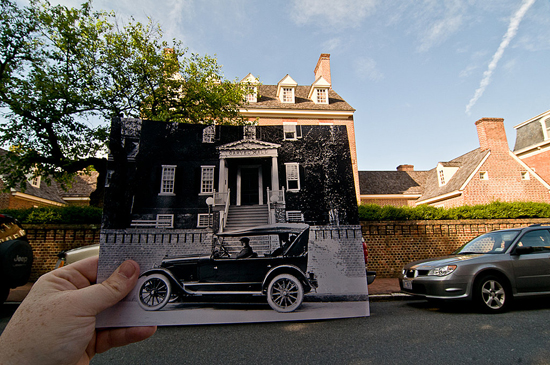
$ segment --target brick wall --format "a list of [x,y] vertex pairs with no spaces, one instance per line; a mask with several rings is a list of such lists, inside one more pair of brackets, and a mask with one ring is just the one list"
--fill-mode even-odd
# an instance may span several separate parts
[[56,225],[52,224],[38,225],[29,225],[27,224],[22,226],[26,230],[28,239],[33,249],[33,266],[30,280],[34,281],[41,275],[54,269],[57,261],[57,254],[61,251],[92,244],[99,243],[99,235],[100,229],[99,225]]
[[493,230],[527,226],[531,224],[542,223],[549,223],[550,219],[509,219],[505,220],[465,220],[431,221],[383,222],[362,222],[362,233],[369,250],[369,270],[377,271],[377,277],[397,277],[404,265],[410,262],[422,259],[446,255],[451,253],[465,243],[479,235]]
[[539,176],[543,178],[546,182],[550,183],[550,163],[547,162],[550,160],[550,150],[546,150],[543,152],[530,154],[525,157],[522,156],[521,159],[524,162],[529,166],[534,169]]

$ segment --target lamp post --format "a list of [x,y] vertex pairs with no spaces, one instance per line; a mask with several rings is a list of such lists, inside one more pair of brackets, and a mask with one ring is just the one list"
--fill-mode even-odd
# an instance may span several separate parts
[[209,197],[206,199],[206,203],[208,206],[208,228],[211,228],[211,222],[210,224],[211,218],[211,209],[214,204],[214,199],[213,197]]

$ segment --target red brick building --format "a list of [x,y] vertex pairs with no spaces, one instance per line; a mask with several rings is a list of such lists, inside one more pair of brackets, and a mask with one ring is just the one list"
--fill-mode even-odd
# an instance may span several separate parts
[[514,152],[520,159],[534,170],[546,181],[550,183],[550,110],[513,127],[516,129],[516,140],[514,148]]
[[[369,195],[368,181],[361,181],[361,203],[377,203],[376,200],[382,202],[393,194],[395,198],[390,205],[415,205],[426,204],[445,208],[467,205],[485,204],[495,201],[509,202],[514,201],[532,201],[550,203],[550,185],[540,176],[539,171],[546,171],[542,167],[534,169],[509,150],[503,122],[501,118],[482,118],[475,123],[477,128],[480,147],[450,161],[438,163],[434,169],[428,171],[420,172],[413,178],[412,171],[407,172],[407,178],[402,175],[401,180],[408,180],[409,185],[405,184],[401,185],[401,192],[390,189],[395,182],[388,179],[386,183],[378,181],[380,187],[377,196]],[[415,192],[420,195],[416,200],[412,200],[411,192]],[[360,178],[370,175],[360,171]],[[383,177],[381,171],[378,175],[379,180]],[[370,180],[375,180],[371,175]],[[544,157],[540,156],[541,162]]]
[[330,54],[321,54],[314,70],[314,79],[311,85],[300,85],[288,74],[275,85],[260,85],[252,74],[247,75],[242,81],[250,83],[250,93],[247,97],[248,104],[241,108],[240,113],[251,121],[256,121],[259,126],[284,125],[286,138],[291,139],[301,138],[300,125],[343,125],[347,127],[357,198],[359,199],[359,178],[353,115],[355,111],[343,98],[332,89],[330,62]]

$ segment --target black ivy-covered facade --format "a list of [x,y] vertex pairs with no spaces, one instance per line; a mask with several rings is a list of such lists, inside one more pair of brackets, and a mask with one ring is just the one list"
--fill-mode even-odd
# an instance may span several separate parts
[[313,225],[341,225],[358,224],[358,216],[349,146],[346,127],[338,125],[310,126],[289,125],[269,126],[213,126],[158,122],[135,119],[115,119],[112,124],[109,164],[106,185],[103,229],[116,229],[138,227],[190,229],[211,227],[214,231],[235,230],[237,218],[231,217],[231,211],[249,207],[259,210],[243,210],[249,223],[259,218],[258,224],[289,222],[303,222]]

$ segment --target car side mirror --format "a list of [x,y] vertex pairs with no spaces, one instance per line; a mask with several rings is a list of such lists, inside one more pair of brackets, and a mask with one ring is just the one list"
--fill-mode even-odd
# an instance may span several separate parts
[[517,255],[529,254],[534,252],[534,248],[530,246],[525,247],[521,246],[520,247],[516,247],[514,251],[514,254]]

